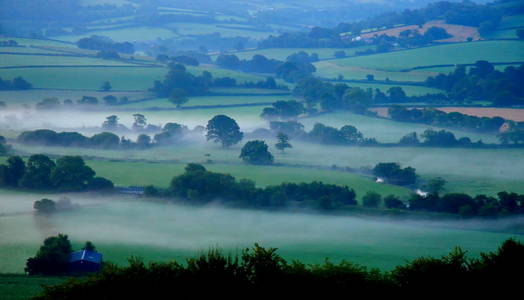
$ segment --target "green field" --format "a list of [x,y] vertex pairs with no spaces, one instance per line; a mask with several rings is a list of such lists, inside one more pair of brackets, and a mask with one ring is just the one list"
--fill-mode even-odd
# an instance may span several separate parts
[[[99,89],[103,82],[109,81],[115,90],[131,91],[138,90],[146,90],[152,87],[155,80],[162,80],[168,70],[160,67],[135,67],[106,67],[102,68],[92,67],[42,68],[26,68],[6,69],[0,70],[0,77],[6,79],[11,79],[18,76],[21,76],[30,82],[37,88],[66,89],[88,89],[95,90]],[[230,76],[236,78],[238,82],[263,80],[265,77],[230,70],[226,70],[208,66],[196,67],[187,67],[188,71],[198,74],[205,70],[209,71],[216,77]],[[104,60],[103,62],[112,62]]]
[[52,56],[34,55],[36,56],[26,55],[0,54],[0,67],[13,66],[65,66],[101,65],[120,66],[133,66],[130,64],[119,61],[98,59],[94,58],[82,57],[56,56]]
[[274,33],[270,31],[258,31],[250,30],[247,26],[245,30],[240,26],[237,28],[229,28],[220,26],[220,27],[215,24],[184,23],[172,23],[167,26],[179,35],[184,36],[196,35],[211,34],[218,32],[224,37],[235,37],[239,36],[248,37],[254,39],[261,39],[265,38]]
[[402,70],[420,66],[424,66],[446,64],[460,64],[473,63],[478,60],[487,60],[491,62],[505,62],[524,61],[523,41],[484,41],[480,42],[451,44],[407,50],[364,56],[354,57],[343,59],[331,60],[315,63],[317,70],[316,74],[321,77],[334,78],[339,75],[343,75],[345,79],[364,79],[367,74],[374,74],[376,79],[382,80],[388,78],[392,80],[411,81],[423,81],[427,76],[431,76],[431,72],[420,70],[408,72],[399,72]]
[[55,97],[62,101],[69,99],[74,101],[80,99],[84,96],[89,96],[98,97],[99,102],[103,102],[102,98],[110,94],[119,98],[125,96],[131,101],[145,98],[149,98],[153,96],[151,93],[141,92],[117,92],[113,91],[105,92],[100,91],[68,90],[48,90],[30,89],[32,90],[14,91],[0,91],[0,101],[7,103],[8,110],[12,110],[14,108],[20,108],[21,106],[26,104],[33,105],[39,102],[43,99],[48,98]]
[[57,36],[53,38],[55,39],[70,42],[76,42],[84,37],[88,37],[94,34],[102,36],[106,36],[117,42],[139,42],[154,41],[158,39],[166,39],[171,38],[176,36],[176,34],[169,30],[163,28],[153,27],[148,27],[142,26],[140,27],[134,27],[111,30],[102,30],[98,31],[90,32],[86,34],[78,35],[69,35]]
[[152,86],[154,80],[161,80],[167,71],[165,68],[151,68],[137,67],[123,68],[119,67],[107,68],[79,67],[73,67],[69,68],[37,68],[39,69],[25,68],[0,70],[0,78],[9,79],[20,76],[32,83],[34,87],[39,88],[64,89],[88,89],[95,90],[99,89],[103,82],[109,81],[115,90],[146,90]]
[[524,15],[520,14],[522,15],[504,16],[502,19],[500,24],[499,25],[499,29],[503,29],[509,27],[511,27],[524,26]]
[[[499,233],[491,233],[475,230],[462,230],[442,227],[437,221],[431,224],[420,221],[406,221],[368,220],[364,218],[279,212],[266,212],[235,209],[226,209],[211,205],[206,207],[191,207],[150,202],[122,197],[95,197],[88,195],[68,195],[74,203],[81,205],[80,209],[47,217],[32,215],[32,203],[43,196],[33,194],[25,195],[12,195],[7,207],[7,214],[0,217],[0,233],[7,238],[0,240],[0,269],[6,272],[21,272],[26,259],[34,254],[44,238],[57,232],[68,234],[76,250],[86,240],[93,241],[106,260],[122,264],[132,255],[142,257],[148,261],[182,259],[213,247],[219,247],[225,251],[236,253],[256,242],[266,247],[277,247],[281,255],[288,259],[300,259],[307,263],[322,263],[326,257],[336,262],[343,259],[387,270],[412,258],[423,255],[439,256],[447,253],[458,244],[468,251],[468,255],[475,256],[481,251],[493,251],[501,241],[515,235]],[[467,226],[469,222],[447,221],[445,226]],[[9,211],[22,211],[15,215]],[[377,248],[377,243],[385,246]]]
[[[30,47],[0,47],[0,52],[24,53],[28,53],[31,54],[35,53],[42,54],[61,54],[62,52],[36,48]],[[6,63],[7,62],[3,61],[5,59],[2,58],[2,63]],[[63,49],[67,49],[69,48],[65,48]],[[0,56],[1,57],[3,57],[4,56]]]
[[25,300],[29,299],[34,296],[38,295],[42,290],[41,285],[55,285],[60,283],[66,278],[56,277],[51,277],[29,276],[18,274],[0,274],[0,294],[4,300]]
[[69,47],[76,48],[76,45],[68,43],[56,41],[41,39],[18,38],[17,38],[8,37],[4,38],[0,38],[0,40],[4,41],[5,40],[12,40],[16,41],[19,45],[30,46],[48,46],[65,47]]

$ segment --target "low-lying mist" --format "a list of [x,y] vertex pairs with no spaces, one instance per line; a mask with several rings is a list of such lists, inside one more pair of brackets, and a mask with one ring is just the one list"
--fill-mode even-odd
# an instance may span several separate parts
[[[309,263],[321,263],[326,257],[334,261],[347,260],[375,267],[389,269],[410,259],[424,255],[438,256],[448,253],[454,246],[461,245],[471,255],[476,255],[480,252],[494,250],[500,242],[515,235],[472,230],[484,224],[476,221],[460,222],[455,221],[441,222],[407,221],[285,212],[255,211],[226,208],[214,205],[199,207],[149,202],[145,200],[121,196],[105,197],[82,195],[70,195],[71,200],[82,207],[73,211],[59,212],[49,216],[35,215],[32,209],[33,202],[44,195],[21,194],[17,195],[1,195],[0,218],[0,270],[8,272],[22,272],[26,257],[33,256],[45,237],[59,233],[69,234],[77,249],[83,241],[91,240],[105,256],[106,260],[123,263],[127,257],[138,255],[147,260],[157,260],[180,259],[217,246],[227,252],[237,253],[242,249],[258,243],[266,247],[277,247],[281,255],[288,259],[300,259]],[[469,229],[454,229],[461,227]]]

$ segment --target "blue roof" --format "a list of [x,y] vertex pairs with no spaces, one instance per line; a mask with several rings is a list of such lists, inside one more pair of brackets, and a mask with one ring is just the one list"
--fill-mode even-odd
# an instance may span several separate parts
[[83,261],[88,261],[94,263],[101,264],[102,260],[102,254],[94,251],[82,250],[81,251],[73,252],[70,257],[70,262]]

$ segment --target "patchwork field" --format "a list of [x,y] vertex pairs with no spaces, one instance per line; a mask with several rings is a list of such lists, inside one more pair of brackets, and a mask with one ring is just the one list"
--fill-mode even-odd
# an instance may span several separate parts
[[317,70],[316,74],[321,77],[334,78],[339,75],[343,75],[345,79],[364,79],[367,74],[374,74],[375,78],[383,80],[387,78],[395,80],[422,81],[433,72],[423,70],[419,70],[408,72],[401,72],[404,70],[420,66],[425,66],[447,64],[464,64],[473,63],[479,60],[487,60],[491,62],[509,62],[524,61],[524,52],[521,50],[524,45],[524,41],[482,41],[480,42],[450,44],[407,50],[364,56],[324,61],[315,63]]
[[444,20],[438,20],[425,23],[421,28],[417,25],[404,26],[378,31],[367,33],[360,35],[364,38],[371,38],[375,36],[379,36],[384,35],[398,37],[402,31],[408,30],[417,31],[421,34],[424,34],[429,28],[434,27],[442,28],[446,30],[452,37],[442,41],[449,42],[465,42],[470,38],[473,40],[480,40],[480,35],[477,28],[469,26],[463,26],[450,24],[446,24]]

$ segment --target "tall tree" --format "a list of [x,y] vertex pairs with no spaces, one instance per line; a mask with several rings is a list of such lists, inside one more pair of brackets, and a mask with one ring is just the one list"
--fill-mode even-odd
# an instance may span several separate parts
[[243,134],[240,130],[240,128],[235,120],[227,116],[223,115],[218,115],[209,120],[206,128],[207,132],[206,135],[207,141],[212,140],[216,142],[220,142],[224,148],[236,144],[242,140]]
[[289,142],[289,136],[281,132],[279,132],[277,136],[277,138],[278,142],[275,145],[276,148],[282,152],[284,152],[286,148],[292,148],[292,146]]
[[169,99],[170,102],[176,105],[177,108],[180,108],[181,105],[186,103],[189,99],[187,98],[187,94],[185,90],[180,88],[175,88],[171,93]]

